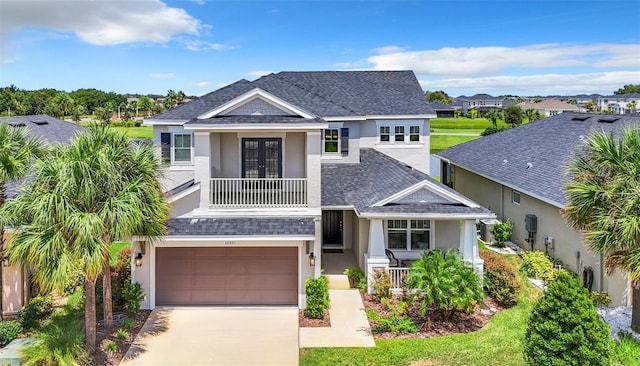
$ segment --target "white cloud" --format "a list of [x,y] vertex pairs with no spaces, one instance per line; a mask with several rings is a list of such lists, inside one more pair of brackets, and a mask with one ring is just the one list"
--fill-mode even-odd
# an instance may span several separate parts
[[220,51],[231,48],[231,47],[216,43],[209,42],[196,39],[185,39],[187,38],[179,40],[184,44],[186,48],[192,51],[202,51],[211,50]]
[[212,83],[208,81],[200,81],[198,82],[191,82],[191,85],[197,87],[201,88],[208,87],[212,85]]
[[0,19],[0,35],[5,36],[23,28],[44,28],[62,32],[70,32],[76,34],[82,41],[95,45],[111,45],[140,42],[166,43],[178,34],[188,34],[196,37],[203,25],[183,9],[170,7],[159,0],[131,0],[109,1],[73,0],[42,0],[35,3],[31,1],[9,1],[2,2],[2,15]]
[[150,78],[165,79],[174,78],[176,74],[172,73],[150,73],[149,76]]
[[256,71],[251,71],[247,72],[247,75],[254,77],[259,77],[264,76],[275,72],[271,71],[263,70],[254,70]]
[[[640,62],[638,56],[640,52],[640,44],[608,44],[604,43],[589,45],[546,44],[531,45],[518,47],[481,47],[455,48],[447,47],[436,50],[430,50],[403,52],[401,51],[372,56],[366,59],[377,70],[414,70],[418,75],[427,76],[462,77],[497,75],[510,68],[527,69],[549,69],[582,67],[583,68],[603,68],[607,67],[632,68],[636,69],[640,67]],[[391,50],[394,46],[385,46],[383,50]]]
[[372,53],[381,54],[386,54],[403,52],[406,48],[398,46],[391,45],[389,46],[385,46],[377,48],[372,49],[371,51]]
[[472,78],[454,78],[434,80],[419,80],[424,90],[445,90],[451,95],[483,93],[487,93],[496,95],[507,94],[532,95],[543,95],[550,94],[567,95],[585,93],[592,93],[611,94],[625,84],[640,84],[640,71],[614,71],[605,72],[574,74],[544,74],[521,76],[499,76]]

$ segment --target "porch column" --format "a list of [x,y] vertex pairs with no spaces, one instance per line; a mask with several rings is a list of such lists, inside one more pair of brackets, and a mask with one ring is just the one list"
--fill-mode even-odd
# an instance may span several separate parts
[[464,261],[472,265],[476,272],[482,275],[483,273],[483,261],[480,257],[477,242],[478,241],[476,227],[474,218],[473,220],[463,220],[461,225],[460,240],[460,247],[459,249]]
[[322,221],[321,217],[314,218],[315,234],[315,238],[312,249],[316,258],[316,264],[314,268],[313,278],[317,278],[320,277],[322,273],[321,271],[322,261]]
[[384,232],[382,219],[370,219],[369,232],[368,251],[365,255],[365,261],[367,277],[367,292],[372,294],[373,276],[374,271],[378,270],[389,271],[389,260],[386,256],[385,251],[384,236]]
[[210,142],[210,132],[194,132],[194,181],[200,183],[200,201],[199,208],[204,209],[208,209],[210,204],[211,194],[211,173]]
[[320,208],[321,204],[321,135],[320,131],[308,131],[306,134],[306,168],[307,190],[307,203],[309,208]]

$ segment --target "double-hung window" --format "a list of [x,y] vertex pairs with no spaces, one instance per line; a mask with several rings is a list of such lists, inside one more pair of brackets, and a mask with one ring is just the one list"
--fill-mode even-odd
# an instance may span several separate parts
[[379,137],[380,135],[380,141],[383,142],[389,142],[390,140],[390,127],[388,126],[380,126],[379,131],[380,129]]
[[388,248],[394,250],[426,250],[430,248],[430,244],[431,224],[430,220],[387,220],[387,238]]
[[420,140],[420,126],[410,126],[409,129],[409,141],[414,142],[419,142]]
[[404,134],[405,129],[404,126],[395,126],[395,130],[394,139],[396,142],[401,142],[405,140],[404,137],[405,137]]
[[176,133],[174,136],[174,162],[181,163],[187,163],[192,161],[192,138],[191,134]]
[[339,141],[339,129],[324,129],[324,153],[338,153]]
[[378,125],[378,142],[382,144],[396,145],[405,144],[418,144],[422,142],[421,131],[422,133],[422,124],[408,121],[403,122],[391,121],[381,121]]
[[332,155],[336,154],[337,155],[347,156],[349,153],[349,128],[330,128],[324,130],[323,140],[323,154]]

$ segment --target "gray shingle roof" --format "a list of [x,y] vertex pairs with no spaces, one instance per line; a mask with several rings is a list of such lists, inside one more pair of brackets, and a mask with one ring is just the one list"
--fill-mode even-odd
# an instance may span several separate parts
[[434,114],[429,107],[421,87],[412,71],[321,71],[319,72],[283,72],[264,76],[252,82],[242,80],[203,96],[197,100],[183,104],[151,118],[154,119],[166,119],[189,120],[215,108],[255,88],[259,88],[320,117],[339,116],[396,115]]
[[488,209],[481,207],[471,207],[461,204],[431,203],[407,203],[405,204],[388,204],[383,206],[371,207],[366,208],[363,212],[372,213],[407,213],[430,214],[473,214],[490,215],[491,213]]
[[69,143],[72,138],[78,133],[87,131],[87,129],[76,124],[45,115],[28,115],[24,116],[0,117],[0,123],[8,123],[14,125],[24,125],[28,132],[28,135],[38,138],[43,139],[52,144],[65,143]]
[[249,218],[244,217],[240,218],[174,218],[169,221],[168,226],[168,235],[177,235],[196,236],[201,235],[212,236],[313,236],[315,233],[315,226],[313,218],[306,217],[294,218]]
[[[532,194],[563,208],[566,201],[563,189],[566,179],[566,165],[573,156],[573,152],[580,144],[583,138],[589,135],[592,131],[601,129],[617,135],[626,126],[640,127],[640,117],[566,112],[555,116],[527,124],[495,134],[452,147],[437,154],[456,165],[499,182],[528,194]],[[609,123],[597,122],[600,118],[618,118],[617,122]],[[583,122],[573,118],[587,118]]]
[[321,118],[307,119],[301,117],[293,116],[260,115],[238,115],[236,116],[224,116],[205,119],[193,119],[185,124],[187,125],[192,124],[220,125],[233,124],[290,124],[319,123],[326,122]]
[[[86,132],[86,128],[77,125],[73,123],[57,119],[47,115],[27,115],[23,116],[0,117],[0,123],[7,123],[13,126],[26,128],[28,136],[30,136],[41,139],[53,145],[69,143],[73,137],[79,133]],[[8,199],[14,198],[17,194],[20,188],[29,183],[33,178],[28,176],[20,180],[8,182],[6,186],[6,194]]]
[[353,164],[333,163],[322,163],[322,206],[354,206],[359,212],[391,212],[414,213],[435,213],[434,209],[438,206],[444,210],[440,213],[490,213],[485,209],[478,210],[463,206],[457,206],[440,202],[428,202],[416,204],[388,204],[384,206],[374,207],[370,206],[397,193],[424,181],[428,181],[438,185],[443,189],[458,194],[449,188],[426,175],[374,149],[364,147],[360,152],[360,163]]

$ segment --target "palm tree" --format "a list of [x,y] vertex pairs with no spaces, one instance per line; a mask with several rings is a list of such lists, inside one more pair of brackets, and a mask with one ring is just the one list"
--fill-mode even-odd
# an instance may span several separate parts
[[95,288],[98,275],[104,275],[103,285],[105,326],[109,328],[113,324],[109,259],[109,248],[113,240],[125,239],[133,235],[155,237],[164,234],[169,209],[157,179],[160,165],[154,154],[153,148],[146,145],[135,145],[122,133],[111,130],[108,126],[95,124],[90,127],[90,134],[79,135],[69,146],[58,148],[52,157],[38,163],[38,172],[30,188],[8,203],[0,212],[4,221],[23,228],[14,236],[8,252],[10,261],[28,264],[36,268],[35,280],[46,289],[59,289],[76,262],[80,261],[84,275],[86,347],[90,353],[95,350],[96,330]]
[[532,122],[538,120],[542,118],[542,114],[539,111],[532,108],[527,108],[529,109],[524,110],[524,114],[526,118],[527,116],[528,122]]
[[640,135],[640,128],[629,128],[624,130],[616,142],[614,136],[603,131],[597,132],[587,139],[583,149],[567,168],[569,179],[565,189],[569,200],[563,212],[566,220],[572,227],[583,232],[586,245],[593,253],[604,255],[606,272],[610,274],[617,268],[628,272],[633,288],[632,329],[640,332],[640,193]]
[[146,111],[148,117],[150,114],[150,112],[153,108],[153,104],[148,97],[142,97],[138,100],[138,104],[137,104],[139,108]]
[[501,119],[501,112],[495,109],[491,109],[486,113],[484,117],[490,120],[491,120],[493,128],[496,129],[497,129],[497,122],[500,117]]
[[626,106],[630,113],[631,114],[635,113],[636,111],[637,101],[633,100],[633,101],[627,103]]
[[[26,129],[13,127],[3,122],[0,126],[0,208],[6,200],[6,183],[23,178],[28,173],[34,158],[45,155],[44,143],[40,140],[32,137],[28,137]],[[3,318],[2,311],[3,307],[2,298],[2,290],[3,286],[2,279],[3,266],[0,266],[0,319]],[[0,228],[0,253],[4,248],[4,228]]]

